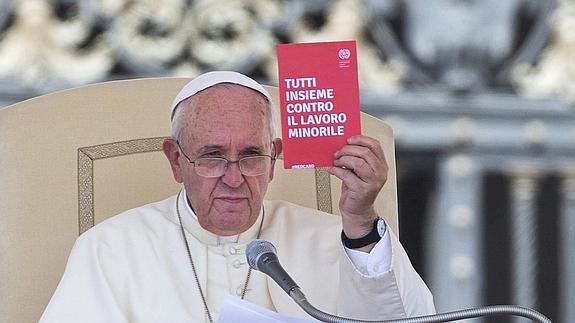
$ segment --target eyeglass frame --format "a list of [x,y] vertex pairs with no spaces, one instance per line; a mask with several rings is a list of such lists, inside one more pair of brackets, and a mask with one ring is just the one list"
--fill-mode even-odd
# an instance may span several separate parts
[[238,164],[238,168],[243,177],[244,176],[253,177],[261,175],[265,173],[254,175],[248,175],[244,174],[240,165],[241,161],[248,158],[259,157],[269,157],[273,161],[278,160],[275,154],[276,150],[275,143],[272,141],[273,150],[274,154],[272,155],[261,154],[245,156],[238,159],[234,161],[228,159],[224,157],[199,157],[192,161],[190,157],[185,153],[178,139],[174,139],[179,150],[183,155],[189,163],[194,165],[194,172],[196,165],[196,161],[200,159],[221,160],[225,161],[224,171],[221,175],[217,176],[205,176],[200,174],[196,172],[199,176],[206,178],[216,178],[224,176],[227,170],[229,165],[236,163]]

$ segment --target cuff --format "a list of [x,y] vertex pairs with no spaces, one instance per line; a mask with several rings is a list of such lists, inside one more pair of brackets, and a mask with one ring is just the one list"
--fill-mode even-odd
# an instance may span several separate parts
[[357,270],[365,276],[370,277],[374,277],[389,271],[391,268],[392,251],[389,230],[386,230],[382,238],[373,248],[370,253],[368,253],[348,248],[344,246],[345,251],[355,268]]

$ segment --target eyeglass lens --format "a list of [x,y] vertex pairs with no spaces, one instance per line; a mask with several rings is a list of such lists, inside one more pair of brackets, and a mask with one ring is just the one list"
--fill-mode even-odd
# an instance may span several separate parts
[[257,176],[265,173],[271,159],[269,156],[251,156],[242,158],[238,161],[228,161],[222,158],[200,158],[195,161],[195,169],[198,175],[208,177],[220,177],[224,174],[229,163],[238,163],[241,173],[246,176]]

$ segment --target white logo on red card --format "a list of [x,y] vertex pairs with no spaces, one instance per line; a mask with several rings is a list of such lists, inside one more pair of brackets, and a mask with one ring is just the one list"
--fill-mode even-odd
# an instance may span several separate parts
[[339,50],[338,55],[340,59],[339,62],[339,67],[342,68],[346,68],[350,67],[350,63],[351,51],[347,48],[343,48]]
[[349,59],[351,56],[351,51],[349,49],[345,48],[341,49],[340,49],[338,53],[340,59],[345,60]]

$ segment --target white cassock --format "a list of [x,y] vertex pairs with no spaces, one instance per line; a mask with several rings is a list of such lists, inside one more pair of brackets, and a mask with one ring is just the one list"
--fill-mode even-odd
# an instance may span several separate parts
[[[434,313],[433,299],[426,285],[413,268],[399,241],[389,230],[375,248],[390,248],[389,264],[366,261],[367,268],[356,268],[343,248],[340,237],[341,221],[339,217],[281,201],[264,201],[264,208],[255,224],[245,232],[233,238],[219,237],[201,228],[182,194],[178,201],[183,223],[199,281],[212,316],[216,321],[225,293],[241,295],[249,267],[246,262],[245,251],[247,244],[256,238],[263,217],[261,238],[274,244],[283,267],[299,285],[311,304],[324,311],[346,317],[374,320],[393,319]],[[80,236],[73,247],[64,275],[40,321],[60,323],[85,322],[208,322],[204,307],[185,246],[176,212],[176,196],[131,210],[104,221]],[[289,316],[309,318],[278,285],[264,274],[253,270],[244,299]],[[372,277],[361,273],[369,272]]]

